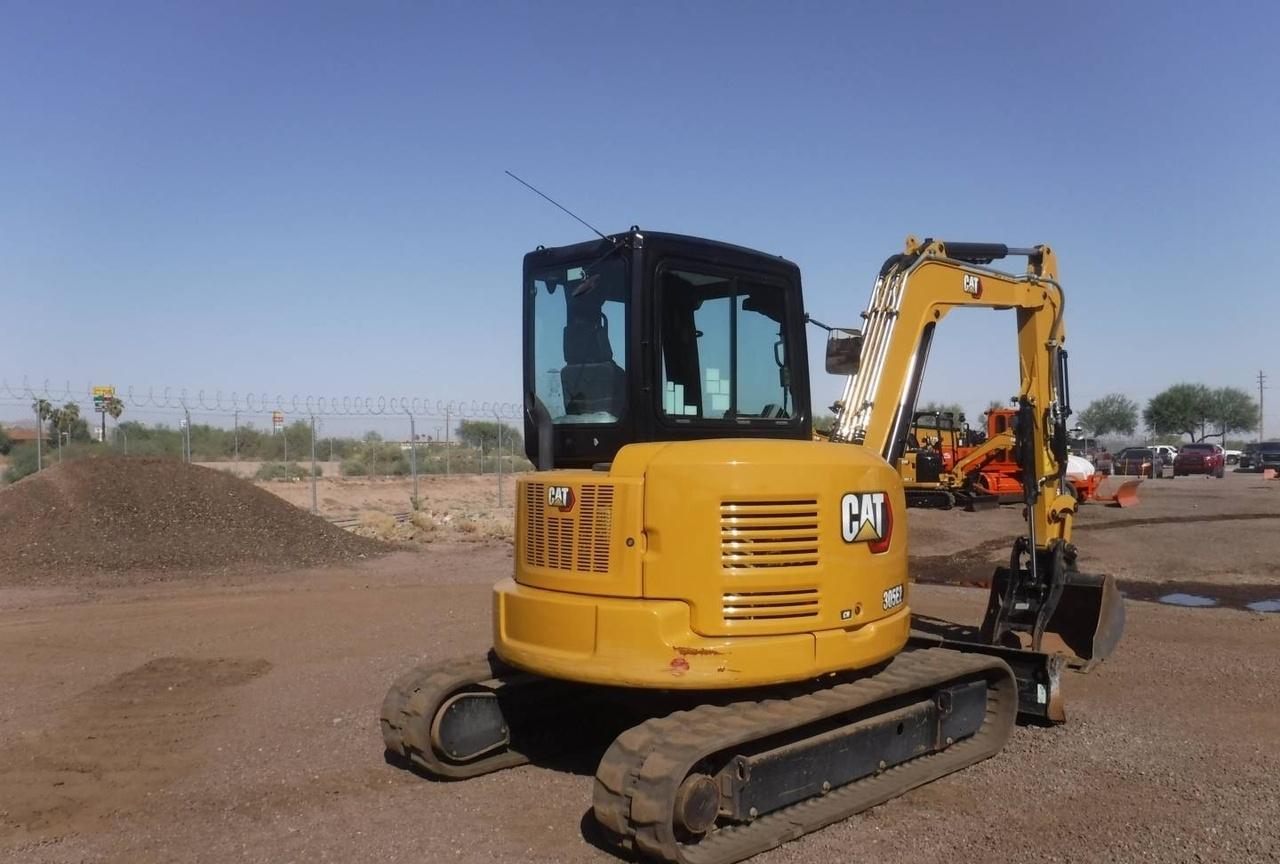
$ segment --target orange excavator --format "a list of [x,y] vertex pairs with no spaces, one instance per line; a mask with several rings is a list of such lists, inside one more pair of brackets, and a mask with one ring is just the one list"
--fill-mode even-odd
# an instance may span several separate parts
[[[915,492],[908,491],[908,506],[931,506],[946,509],[961,502],[970,510],[986,505],[1022,503],[1025,496],[1013,443],[1017,409],[997,408],[987,411],[985,433],[970,428],[963,418],[948,412],[929,411],[916,413],[911,439],[918,466],[932,462],[939,467],[937,483],[917,483]],[[1105,476],[1099,472],[1071,473],[1069,467],[1066,479],[1068,490],[1081,503],[1093,501],[1126,508],[1137,504],[1140,479],[1123,481],[1105,495],[1101,488]]]

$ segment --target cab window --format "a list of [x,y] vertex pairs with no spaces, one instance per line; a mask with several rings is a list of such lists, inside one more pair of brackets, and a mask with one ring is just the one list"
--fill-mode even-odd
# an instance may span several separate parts
[[658,304],[660,312],[661,413],[676,422],[713,421],[717,422],[789,421],[793,409],[786,341],[785,291],[781,286],[721,273],[674,267],[660,271],[658,282]]

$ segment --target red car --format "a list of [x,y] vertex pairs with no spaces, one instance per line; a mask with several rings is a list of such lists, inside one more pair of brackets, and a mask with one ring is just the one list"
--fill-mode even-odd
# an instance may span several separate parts
[[1223,448],[1216,444],[1208,443],[1191,443],[1183,446],[1174,461],[1174,477],[1192,474],[1204,474],[1222,478],[1225,472],[1225,456]]

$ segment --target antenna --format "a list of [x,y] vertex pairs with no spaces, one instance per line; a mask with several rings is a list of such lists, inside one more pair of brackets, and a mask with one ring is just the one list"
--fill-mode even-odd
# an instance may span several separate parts
[[609,238],[596,228],[536,188],[519,177],[509,170],[505,170],[504,173],[549,202],[585,226],[598,235],[601,239],[608,240]]

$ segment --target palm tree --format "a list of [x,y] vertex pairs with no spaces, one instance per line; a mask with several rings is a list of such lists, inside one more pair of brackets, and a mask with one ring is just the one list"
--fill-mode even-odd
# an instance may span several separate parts
[[107,442],[106,439],[105,416],[109,414],[113,420],[118,421],[123,412],[125,407],[123,401],[117,397],[112,396],[104,401],[103,408],[102,440],[101,443],[105,446]]
[[33,401],[32,408],[37,418],[36,431],[37,455],[37,471],[42,470],[42,441],[44,437],[44,423],[51,418],[52,406],[48,400],[41,398]]
[[48,415],[51,426],[54,432],[58,449],[58,460],[60,464],[62,460],[62,431],[64,424],[64,410],[60,408],[52,408]]
[[77,403],[69,401],[63,405],[61,409],[57,409],[53,412],[55,419],[54,424],[58,431],[59,461],[62,462],[62,439],[64,432],[69,438],[70,431],[74,426],[80,415],[80,409]]

